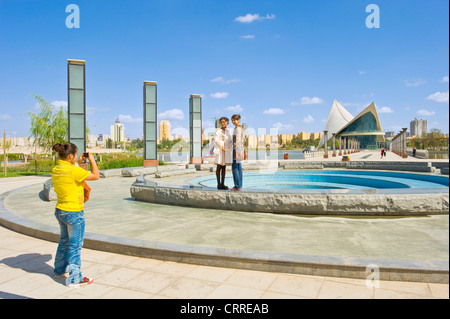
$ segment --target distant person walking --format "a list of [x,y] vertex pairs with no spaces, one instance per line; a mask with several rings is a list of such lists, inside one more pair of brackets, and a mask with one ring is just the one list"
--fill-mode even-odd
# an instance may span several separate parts
[[383,159],[384,153],[384,148],[382,148],[381,151],[381,159]]
[[[85,228],[84,205],[84,180],[99,180],[99,171],[93,155],[89,153],[84,153],[78,157],[78,150],[76,145],[71,143],[65,143],[63,144],[55,144],[52,149],[59,154],[59,159],[56,166],[52,170],[52,176],[53,186],[57,196],[57,202],[55,212],[55,216],[59,223],[60,227],[60,239],[55,258],[54,272],[55,276],[64,276],[67,271],[69,273],[65,284],[69,287],[76,287],[92,283],[94,279],[81,276],[81,249],[83,245]],[[91,164],[92,172],[87,171],[79,166],[87,157]],[[76,161],[79,165],[75,166]]]
[[238,114],[234,114],[232,117],[232,122],[235,127],[233,134],[233,157],[232,170],[234,182],[235,186],[231,189],[234,191],[241,191],[243,186],[243,178],[242,165],[241,161],[245,160],[244,135],[244,129],[240,124],[240,120],[241,116]]
[[214,152],[215,156],[215,163],[217,166],[216,171],[217,185],[218,183],[217,189],[228,190],[228,187],[223,183],[225,182],[226,168],[227,165],[231,165],[232,161],[232,154],[233,140],[232,135],[230,131],[227,127],[229,121],[227,117],[223,117],[219,119],[221,127],[216,129],[216,133],[214,138],[215,142]]

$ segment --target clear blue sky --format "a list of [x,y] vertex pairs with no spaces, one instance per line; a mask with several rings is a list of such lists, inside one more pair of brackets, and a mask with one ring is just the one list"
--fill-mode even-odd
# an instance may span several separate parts
[[[216,0],[140,0],[117,1],[91,0],[47,1],[39,0],[0,0],[0,129],[10,136],[29,136],[29,121],[24,112],[37,110],[32,94],[38,94],[56,104],[67,104],[67,59],[86,59],[88,123],[93,134],[110,134],[110,127],[118,117],[125,125],[126,135],[131,138],[142,137],[142,81],[158,81],[158,120],[167,119],[172,123],[172,132],[188,135],[188,100],[190,94],[203,94],[203,124],[205,128],[213,126],[213,117],[229,116],[239,111],[246,123],[253,129],[279,127],[279,133],[322,132],[334,99],[338,100],[355,116],[373,101],[377,106],[382,128],[386,131],[398,131],[415,118],[428,119],[428,128],[437,128],[448,134],[449,122],[449,4],[447,0],[420,1],[354,0],[291,1],[279,0]],[[73,3],[80,8],[80,28],[66,28],[66,6]],[[372,3],[379,6],[380,28],[366,27],[366,6]]]

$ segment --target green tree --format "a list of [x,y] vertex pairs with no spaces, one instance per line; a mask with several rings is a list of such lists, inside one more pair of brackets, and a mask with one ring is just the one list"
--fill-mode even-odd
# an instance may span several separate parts
[[160,150],[172,150],[174,147],[178,149],[176,150],[183,149],[189,149],[189,143],[180,138],[181,139],[176,139],[171,141],[165,139],[160,142],[160,144],[157,144],[157,149]]
[[136,148],[136,149],[143,148],[144,148],[144,146],[143,139],[137,138],[138,139],[133,139],[130,144],[130,146]]
[[50,104],[41,96],[35,94],[33,95],[39,106],[40,110],[38,113],[30,112],[26,112],[31,122],[30,130],[31,136],[37,139],[38,145],[42,147],[46,151],[50,152],[53,145],[57,143],[65,143],[68,139],[68,122],[67,113],[62,106],[57,109],[54,105]]
[[113,142],[111,138],[108,138],[106,141],[106,147],[107,149],[111,149],[113,146]]
[[441,130],[436,128],[432,128],[429,133],[424,134],[428,141],[427,149],[431,149],[440,150],[443,146],[443,148],[448,149],[448,138]]

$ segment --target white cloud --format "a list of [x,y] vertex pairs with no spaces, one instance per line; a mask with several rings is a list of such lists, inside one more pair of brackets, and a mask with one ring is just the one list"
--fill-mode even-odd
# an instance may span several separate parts
[[241,81],[240,79],[236,79],[226,80],[221,76],[218,77],[213,79],[212,78],[211,82],[216,82],[224,84],[236,83]]
[[315,104],[319,104],[323,103],[323,100],[321,98],[317,97],[311,97],[313,98],[307,97],[302,97],[300,101],[301,102],[292,102],[291,105],[304,105]]
[[273,128],[275,128],[279,130],[279,131],[283,131],[292,130],[293,128],[294,127],[290,124],[283,124],[280,122],[276,122],[278,123],[273,124]]
[[441,80],[441,82],[448,83],[449,81],[449,76],[444,76]]
[[241,105],[236,105],[234,106],[229,106],[225,108],[225,110],[238,113],[243,111],[243,107],[242,109]]
[[210,80],[212,81],[210,82],[219,82],[223,83],[225,81],[223,77],[221,76],[218,77]]
[[54,101],[50,103],[52,105],[58,108],[62,106],[65,109],[67,109],[68,105],[68,102],[66,101]]
[[279,108],[269,108],[271,109],[267,109],[263,111],[263,114],[274,115],[278,115],[286,113],[284,112],[285,111]]
[[239,37],[242,39],[254,39],[255,37],[255,35],[243,35]]
[[366,74],[366,71],[364,70],[360,70],[357,72],[361,75]]
[[0,120],[11,120],[12,118],[13,117],[7,114],[0,114]]
[[158,118],[162,119],[171,120],[183,120],[184,118],[184,114],[182,110],[175,108],[158,114]]
[[275,15],[271,14],[267,14],[266,16],[260,16],[260,14],[259,13],[255,14],[247,14],[244,16],[240,16],[234,19],[237,21],[243,23],[251,23],[255,21],[259,21],[271,19],[275,19]]
[[314,118],[310,115],[309,115],[303,119],[303,122],[306,123],[310,123],[314,122]]
[[427,99],[430,100],[437,102],[449,102],[449,91],[445,92],[437,92],[428,96]]
[[435,115],[435,111],[430,111],[423,109],[420,110],[415,113],[420,116],[431,116]]
[[378,109],[377,108],[378,113],[393,113],[394,111],[389,107],[383,106],[385,107],[382,107]]
[[226,98],[230,95],[229,94],[228,92],[215,92],[217,93],[212,93],[209,95],[213,98],[219,99]]
[[119,121],[125,123],[143,123],[143,118],[134,118],[130,115],[124,115],[120,114],[118,118]]
[[414,80],[405,80],[403,81],[405,85],[405,86],[410,87],[417,87],[426,83],[427,82],[420,79],[416,79]]

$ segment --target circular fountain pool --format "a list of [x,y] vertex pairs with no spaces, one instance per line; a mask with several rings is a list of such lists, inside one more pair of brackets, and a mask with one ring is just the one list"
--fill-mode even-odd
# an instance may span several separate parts
[[[436,188],[449,187],[449,178],[444,176],[437,176],[435,175],[382,171],[332,170],[285,171],[265,172],[244,172],[244,189],[251,190],[303,189],[381,189]],[[215,175],[197,178],[189,182],[192,186],[212,187],[216,187],[217,183]],[[228,174],[225,183],[230,188],[234,186],[232,174]]]
[[[189,180],[187,185],[169,185],[147,180],[142,176],[131,186],[130,193],[135,199],[154,203],[192,207],[242,211],[316,215],[364,215],[405,216],[439,214],[449,214],[449,180],[448,176],[392,171],[340,170],[280,170],[276,171],[244,172],[244,187],[242,192],[218,190],[215,173]],[[231,171],[226,178],[225,184],[231,189],[234,185]]]

